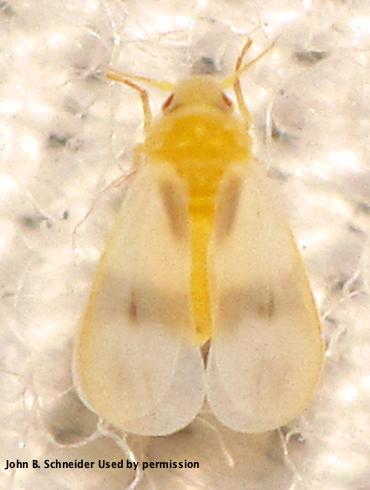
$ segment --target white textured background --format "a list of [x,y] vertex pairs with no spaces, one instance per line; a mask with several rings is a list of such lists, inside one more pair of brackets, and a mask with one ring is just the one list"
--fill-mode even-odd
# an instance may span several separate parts
[[[370,195],[370,6],[369,0],[262,0],[258,1],[236,0],[136,0],[0,0],[0,480],[0,489],[114,490],[128,487],[135,475],[127,470],[2,470],[5,459],[125,459],[131,450],[138,460],[200,460],[200,471],[149,471],[135,477],[138,490],[210,489],[215,490],[368,490],[370,486]],[[247,34],[255,40],[252,56],[277,39],[275,50],[243,77],[243,86],[254,120],[253,135],[256,155],[279,181],[288,201],[292,226],[300,244],[323,321],[327,346],[327,359],[322,384],[314,403],[301,419],[283,430],[256,436],[236,434],[219,426],[209,413],[202,414],[188,429],[166,438],[129,437],[121,441],[97,426],[97,418],[80,404],[73,391],[70,372],[72,340],[88,291],[106,232],[124,192],[122,188],[103,189],[129,169],[133,145],[141,137],[141,110],[136,94],[126,88],[108,83],[102,75],[108,66],[141,75],[175,80],[208,63],[221,76],[228,73]],[[164,96],[154,89],[151,93],[154,110]],[[75,226],[92,210],[82,226]]]

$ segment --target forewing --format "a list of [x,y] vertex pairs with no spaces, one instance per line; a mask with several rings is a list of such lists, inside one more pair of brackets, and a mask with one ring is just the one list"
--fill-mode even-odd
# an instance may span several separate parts
[[74,372],[77,386],[82,398],[97,414],[111,423],[127,431],[143,434],[161,435],[179,430],[193,419],[201,407],[204,398],[203,365],[198,347],[192,343],[192,324],[190,299],[190,260],[186,195],[181,183],[166,165],[156,168],[142,167],[136,173],[123,202],[100,263],[75,347]]
[[212,310],[214,325],[207,367],[207,396],[214,413],[224,425],[241,432],[259,432],[276,428],[290,421],[302,412],[312,397],[320,375],[323,358],[323,348],[318,317],[302,262],[289,228],[281,212],[275,188],[262,169],[254,161],[247,165],[235,165],[226,176],[221,186],[216,213],[215,233],[210,248],[209,266],[212,291]]

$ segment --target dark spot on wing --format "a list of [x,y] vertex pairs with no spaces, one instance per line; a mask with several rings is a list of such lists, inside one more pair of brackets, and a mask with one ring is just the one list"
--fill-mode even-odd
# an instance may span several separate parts
[[176,336],[182,332],[192,339],[193,328],[191,312],[191,300],[189,291],[171,290],[163,290],[157,283],[158,278],[154,277],[152,283],[144,282],[139,277],[123,278],[119,271],[110,270],[105,277],[101,290],[96,297],[96,304],[91,312],[94,317],[98,314],[95,310],[99,310],[100,318],[106,318],[109,325],[122,324],[122,328],[140,328],[152,325],[155,329],[159,325],[166,328]]
[[170,181],[165,180],[160,183],[160,192],[165,210],[167,214],[171,231],[173,235],[176,239],[182,240],[185,238],[187,231],[187,211],[183,197],[177,186]]
[[223,186],[220,193],[220,198],[217,207],[217,214],[215,234],[216,241],[222,241],[230,235],[236,217],[237,207],[239,202],[242,184],[240,177],[236,176],[232,176]]
[[132,291],[130,301],[128,307],[128,315],[131,322],[137,324],[138,316],[138,312],[136,300],[134,291]]
[[269,292],[268,296],[266,297],[264,302],[257,303],[257,312],[259,316],[264,317],[270,318],[274,315],[276,307],[275,302],[274,296],[272,292]]
[[249,317],[253,314],[258,317],[268,319],[272,318],[275,314],[277,309],[276,299],[272,291],[267,291],[262,287],[260,288],[239,288],[231,289],[221,295],[220,300],[221,323],[227,324],[229,329],[231,330],[242,323],[246,315]]

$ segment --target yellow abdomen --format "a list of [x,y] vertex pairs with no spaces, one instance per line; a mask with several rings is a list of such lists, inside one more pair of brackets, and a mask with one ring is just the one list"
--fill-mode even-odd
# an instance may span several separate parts
[[250,152],[250,139],[244,128],[232,114],[227,114],[208,106],[197,106],[196,109],[190,106],[162,118],[153,127],[146,141],[145,150],[151,162],[165,162],[171,164],[186,182],[188,193],[192,266],[191,271],[191,286],[192,310],[198,341],[201,345],[210,338],[212,330],[208,269],[207,265],[209,244],[214,225],[215,204],[220,182],[229,164],[237,162],[247,162]]

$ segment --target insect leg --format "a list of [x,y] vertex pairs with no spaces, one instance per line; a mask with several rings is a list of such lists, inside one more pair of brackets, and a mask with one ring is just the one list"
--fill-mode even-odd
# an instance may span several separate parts
[[152,122],[152,115],[150,107],[149,99],[147,91],[143,88],[138,85],[125,75],[115,71],[109,70],[106,75],[108,79],[122,83],[137,91],[139,95],[141,100],[144,118],[144,128],[146,133],[148,132],[151,126]]
[[223,81],[223,86],[226,88],[233,86],[239,108],[243,118],[244,118],[247,129],[249,129],[251,121],[251,116],[246,104],[243,94],[240,82],[240,77],[242,73],[260,60],[264,56],[271,51],[275,44],[275,41],[267,48],[263,51],[254,59],[244,64],[244,60],[251,46],[253,41],[248,37],[236,61],[234,73],[229,77]]
[[237,59],[234,72],[235,78],[233,86],[240,112],[245,122],[247,129],[249,129],[251,122],[251,115],[247,107],[243,94],[240,82],[240,75],[245,68],[250,65],[250,63],[242,67],[243,61],[248,51],[252,44],[252,40],[248,37]]

